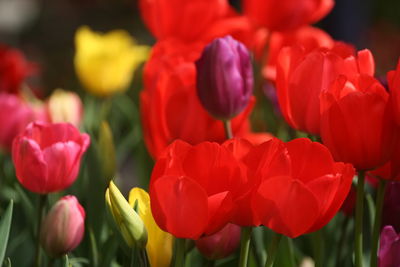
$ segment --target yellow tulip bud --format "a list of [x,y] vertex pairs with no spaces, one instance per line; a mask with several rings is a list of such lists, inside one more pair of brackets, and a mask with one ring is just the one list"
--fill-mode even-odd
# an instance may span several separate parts
[[108,181],[115,175],[116,169],[116,156],[115,149],[112,132],[109,125],[107,121],[103,121],[100,126],[98,143],[99,149],[99,153],[100,161],[104,175]]
[[129,203],[133,208],[137,202],[137,211],[139,215],[142,219],[147,229],[148,233],[148,242],[146,248],[150,263],[152,267],[166,267],[170,266],[172,255],[173,240],[173,236],[168,233],[161,230],[156,223],[152,215],[151,211],[150,202],[150,198],[147,192],[140,188],[133,188],[129,194]]
[[99,96],[108,96],[118,92],[125,91],[128,87],[132,80],[133,75],[138,66],[147,59],[150,49],[148,46],[137,45],[135,40],[125,30],[115,30],[104,34],[92,31],[88,26],[82,26],[76,31],[75,40],[76,49],[74,61],[76,72],[81,82],[88,91],[93,94]]
[[145,248],[147,241],[147,231],[145,226],[142,220],[139,216],[129,204],[122,194],[113,182],[111,181],[105,195],[107,205],[108,205],[116,223],[122,235],[129,247]]
[[56,89],[52,94],[49,99],[47,103],[49,114],[52,122],[56,123],[61,122],[68,122],[72,124],[78,128],[82,119],[83,107],[82,103],[79,97],[76,93],[70,92],[60,89]]

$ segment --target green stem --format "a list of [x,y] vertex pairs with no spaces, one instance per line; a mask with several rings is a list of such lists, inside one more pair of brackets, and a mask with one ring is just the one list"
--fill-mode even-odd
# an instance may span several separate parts
[[363,229],[363,220],[364,198],[364,188],[365,172],[360,170],[358,175],[357,192],[356,212],[355,217],[356,215],[355,222],[355,267],[362,267],[363,265],[363,238],[362,236],[363,232],[362,227]]
[[377,265],[377,255],[379,239],[379,236],[381,224],[381,216],[384,199],[386,184],[387,184],[385,180],[381,179],[380,178],[376,199],[376,203],[375,214],[373,230],[372,239],[371,249],[370,266],[372,267],[376,267]]
[[185,262],[185,239],[179,238],[177,238],[175,242],[175,265],[173,266],[178,267],[183,267]]
[[273,266],[277,250],[278,250],[280,240],[282,237],[282,235],[274,232],[272,238],[271,242],[267,250],[267,260],[265,266],[266,267],[271,267]]
[[223,122],[226,135],[226,138],[229,139],[233,138],[233,134],[231,125],[231,121],[230,120],[227,120],[223,121]]
[[263,267],[263,262],[264,264],[266,256],[262,254],[266,252],[262,245],[263,243],[263,232],[261,227],[257,227],[252,230],[250,246],[251,246],[251,251],[253,252],[257,267]]
[[322,230],[320,230],[318,231],[313,233],[312,235],[314,252],[315,266],[316,267],[323,267],[323,256],[324,252],[323,243]]
[[294,253],[294,249],[293,240],[291,238],[287,237],[286,238],[288,245],[288,251],[290,259],[289,259],[291,267],[295,267],[296,265],[295,257]]
[[35,266],[40,267],[42,266],[41,261],[41,256],[40,237],[40,233],[42,221],[45,214],[45,208],[47,200],[47,194],[42,194],[44,195],[39,195],[39,200],[37,218],[37,223],[36,240],[36,244],[35,261]]
[[242,227],[241,234],[241,247],[240,252],[239,267],[246,267],[247,265],[249,252],[251,237],[252,227]]
[[348,225],[350,221],[349,217],[347,216],[346,215],[342,223],[340,232],[340,236],[337,249],[336,256],[336,266],[341,266],[341,261],[343,248],[345,244]]

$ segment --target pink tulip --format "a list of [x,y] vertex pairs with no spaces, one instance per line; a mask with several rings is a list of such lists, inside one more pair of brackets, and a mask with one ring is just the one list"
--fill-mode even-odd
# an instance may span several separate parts
[[79,203],[75,196],[69,195],[65,196],[55,203],[45,218],[41,226],[40,241],[42,246],[49,255],[58,257],[65,254],[75,249],[81,243],[84,233],[84,228],[85,212],[83,208]]
[[0,93],[0,123],[1,127],[0,134],[0,148],[7,150],[11,150],[12,141],[14,137],[24,130],[27,125],[31,122],[35,120],[35,113],[33,109],[18,96],[13,94]]
[[68,187],[76,180],[79,170],[81,158],[83,154],[87,149],[90,143],[90,137],[86,134],[82,134],[72,125],[68,123],[61,123],[47,124],[34,122],[29,125],[22,134],[19,135],[14,139],[12,149],[12,156],[16,171],[16,175],[20,183],[27,189],[33,192],[43,194],[59,191]]

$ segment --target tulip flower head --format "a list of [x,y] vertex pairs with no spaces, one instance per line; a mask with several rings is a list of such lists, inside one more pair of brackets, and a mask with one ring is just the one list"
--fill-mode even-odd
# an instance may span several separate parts
[[170,234],[161,230],[156,223],[154,219],[151,211],[150,200],[149,194],[141,188],[132,188],[129,194],[129,203],[133,209],[136,205],[137,212],[144,223],[147,230],[148,236],[148,241],[146,246],[146,250],[148,255],[151,266],[164,267],[169,267],[172,257],[173,240],[174,240],[173,236]]
[[129,247],[144,248],[147,243],[148,237],[146,228],[142,220],[134,209],[133,209],[114,183],[115,182],[111,181],[105,195],[106,202],[115,221],[124,239]]
[[76,93],[70,92],[60,89],[56,89],[52,94],[49,99],[47,103],[47,108],[52,122],[56,123],[59,122],[68,122],[72,124],[76,127],[79,127],[80,123],[82,119],[83,111],[83,106],[82,102],[79,97]]
[[11,48],[4,45],[0,43],[0,92],[7,93],[18,94],[21,88],[24,79],[35,72],[35,68],[34,64],[27,62],[22,53],[16,49]]
[[18,96],[13,94],[0,93],[0,124],[2,127],[0,133],[0,148],[7,150],[11,149],[13,138],[23,131],[28,124],[36,119],[38,119],[34,110],[31,106]]
[[392,267],[400,265],[400,253],[399,255],[400,247],[400,236],[396,232],[392,226],[388,225],[383,228],[380,237],[380,245],[378,255],[378,267]]
[[177,140],[167,148],[164,155],[159,157],[153,170],[150,185],[150,192],[152,212],[157,223],[161,228],[179,238],[197,239],[202,236],[212,234],[220,230],[230,221],[235,208],[234,204],[248,189],[249,185],[246,178],[244,167],[225,146],[209,142],[205,142],[192,146],[185,142]]
[[116,30],[103,34],[91,31],[86,25],[78,29],[75,36],[76,50],[74,61],[76,72],[81,82],[89,92],[97,96],[108,96],[120,92],[125,91],[128,87],[132,79],[134,72],[141,63],[146,60],[150,49],[146,46],[137,45],[135,40],[126,32],[122,30]]
[[229,223],[222,229],[216,233],[209,236],[202,237],[195,242],[198,249],[206,258],[214,260],[223,258],[227,257],[233,253],[238,247],[240,243],[241,231],[240,227],[234,224]]
[[68,195],[62,198],[54,205],[46,216],[41,226],[40,239],[41,245],[50,256],[58,257],[68,253],[75,249],[81,243],[84,233],[84,229],[85,211],[78,201],[75,196]]
[[218,119],[227,120],[231,119],[243,110],[248,104],[253,91],[253,73],[250,55],[245,46],[241,43],[235,40],[230,36],[216,39],[206,46],[199,60],[196,61],[197,77],[197,93],[201,103],[206,110],[213,116]]
[[[264,174],[253,198],[252,205],[262,224],[278,233],[280,233],[292,238],[318,230],[328,223],[338,211],[349,192],[355,171],[352,165],[334,161],[328,149],[320,143],[312,142],[306,138],[299,138],[285,144],[286,160],[280,164],[286,164],[286,175]],[[259,166],[268,166],[270,155],[266,153],[260,157],[254,158],[255,153],[250,151],[247,160],[260,161]],[[272,168],[265,167],[264,173]]]
[[23,132],[14,139],[12,149],[12,156],[18,181],[27,189],[35,193],[44,194],[63,190],[70,186],[76,179],[79,172],[81,159],[90,144],[90,136],[84,133],[82,134],[74,126],[68,123],[52,123],[48,124],[35,122],[28,125]]
[[248,16],[252,22],[259,26],[263,26],[272,31],[286,31],[293,30],[299,27],[307,24],[311,24],[319,20],[329,13],[334,4],[334,0],[304,0],[300,1],[292,0],[244,0],[244,9],[246,16]]

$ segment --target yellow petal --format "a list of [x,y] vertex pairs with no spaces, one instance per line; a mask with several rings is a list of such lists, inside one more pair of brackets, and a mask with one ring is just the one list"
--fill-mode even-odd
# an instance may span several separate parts
[[[109,185],[108,192],[109,199],[112,212],[116,221],[125,240],[130,247],[136,246],[142,248],[146,246],[147,240],[147,232],[144,223],[137,213],[133,209],[126,200],[122,194],[112,181],[111,181]],[[106,193],[106,201],[107,199],[107,191]]]
[[165,267],[170,266],[172,255],[173,240],[173,236],[161,230],[156,223],[152,215],[151,211],[150,200],[149,196],[147,192],[140,188],[133,188],[129,194],[129,204],[133,207],[137,200],[138,208],[138,213],[144,222],[148,232],[148,242],[146,247],[150,262],[152,267]]
[[139,65],[147,59],[150,49],[148,46],[143,46],[137,45],[135,40],[125,30],[115,30],[104,34],[92,31],[86,26],[82,26],[76,31],[75,39],[76,51],[74,61],[76,72],[83,85],[91,93],[100,96],[106,96],[126,90],[132,80],[135,71]]

